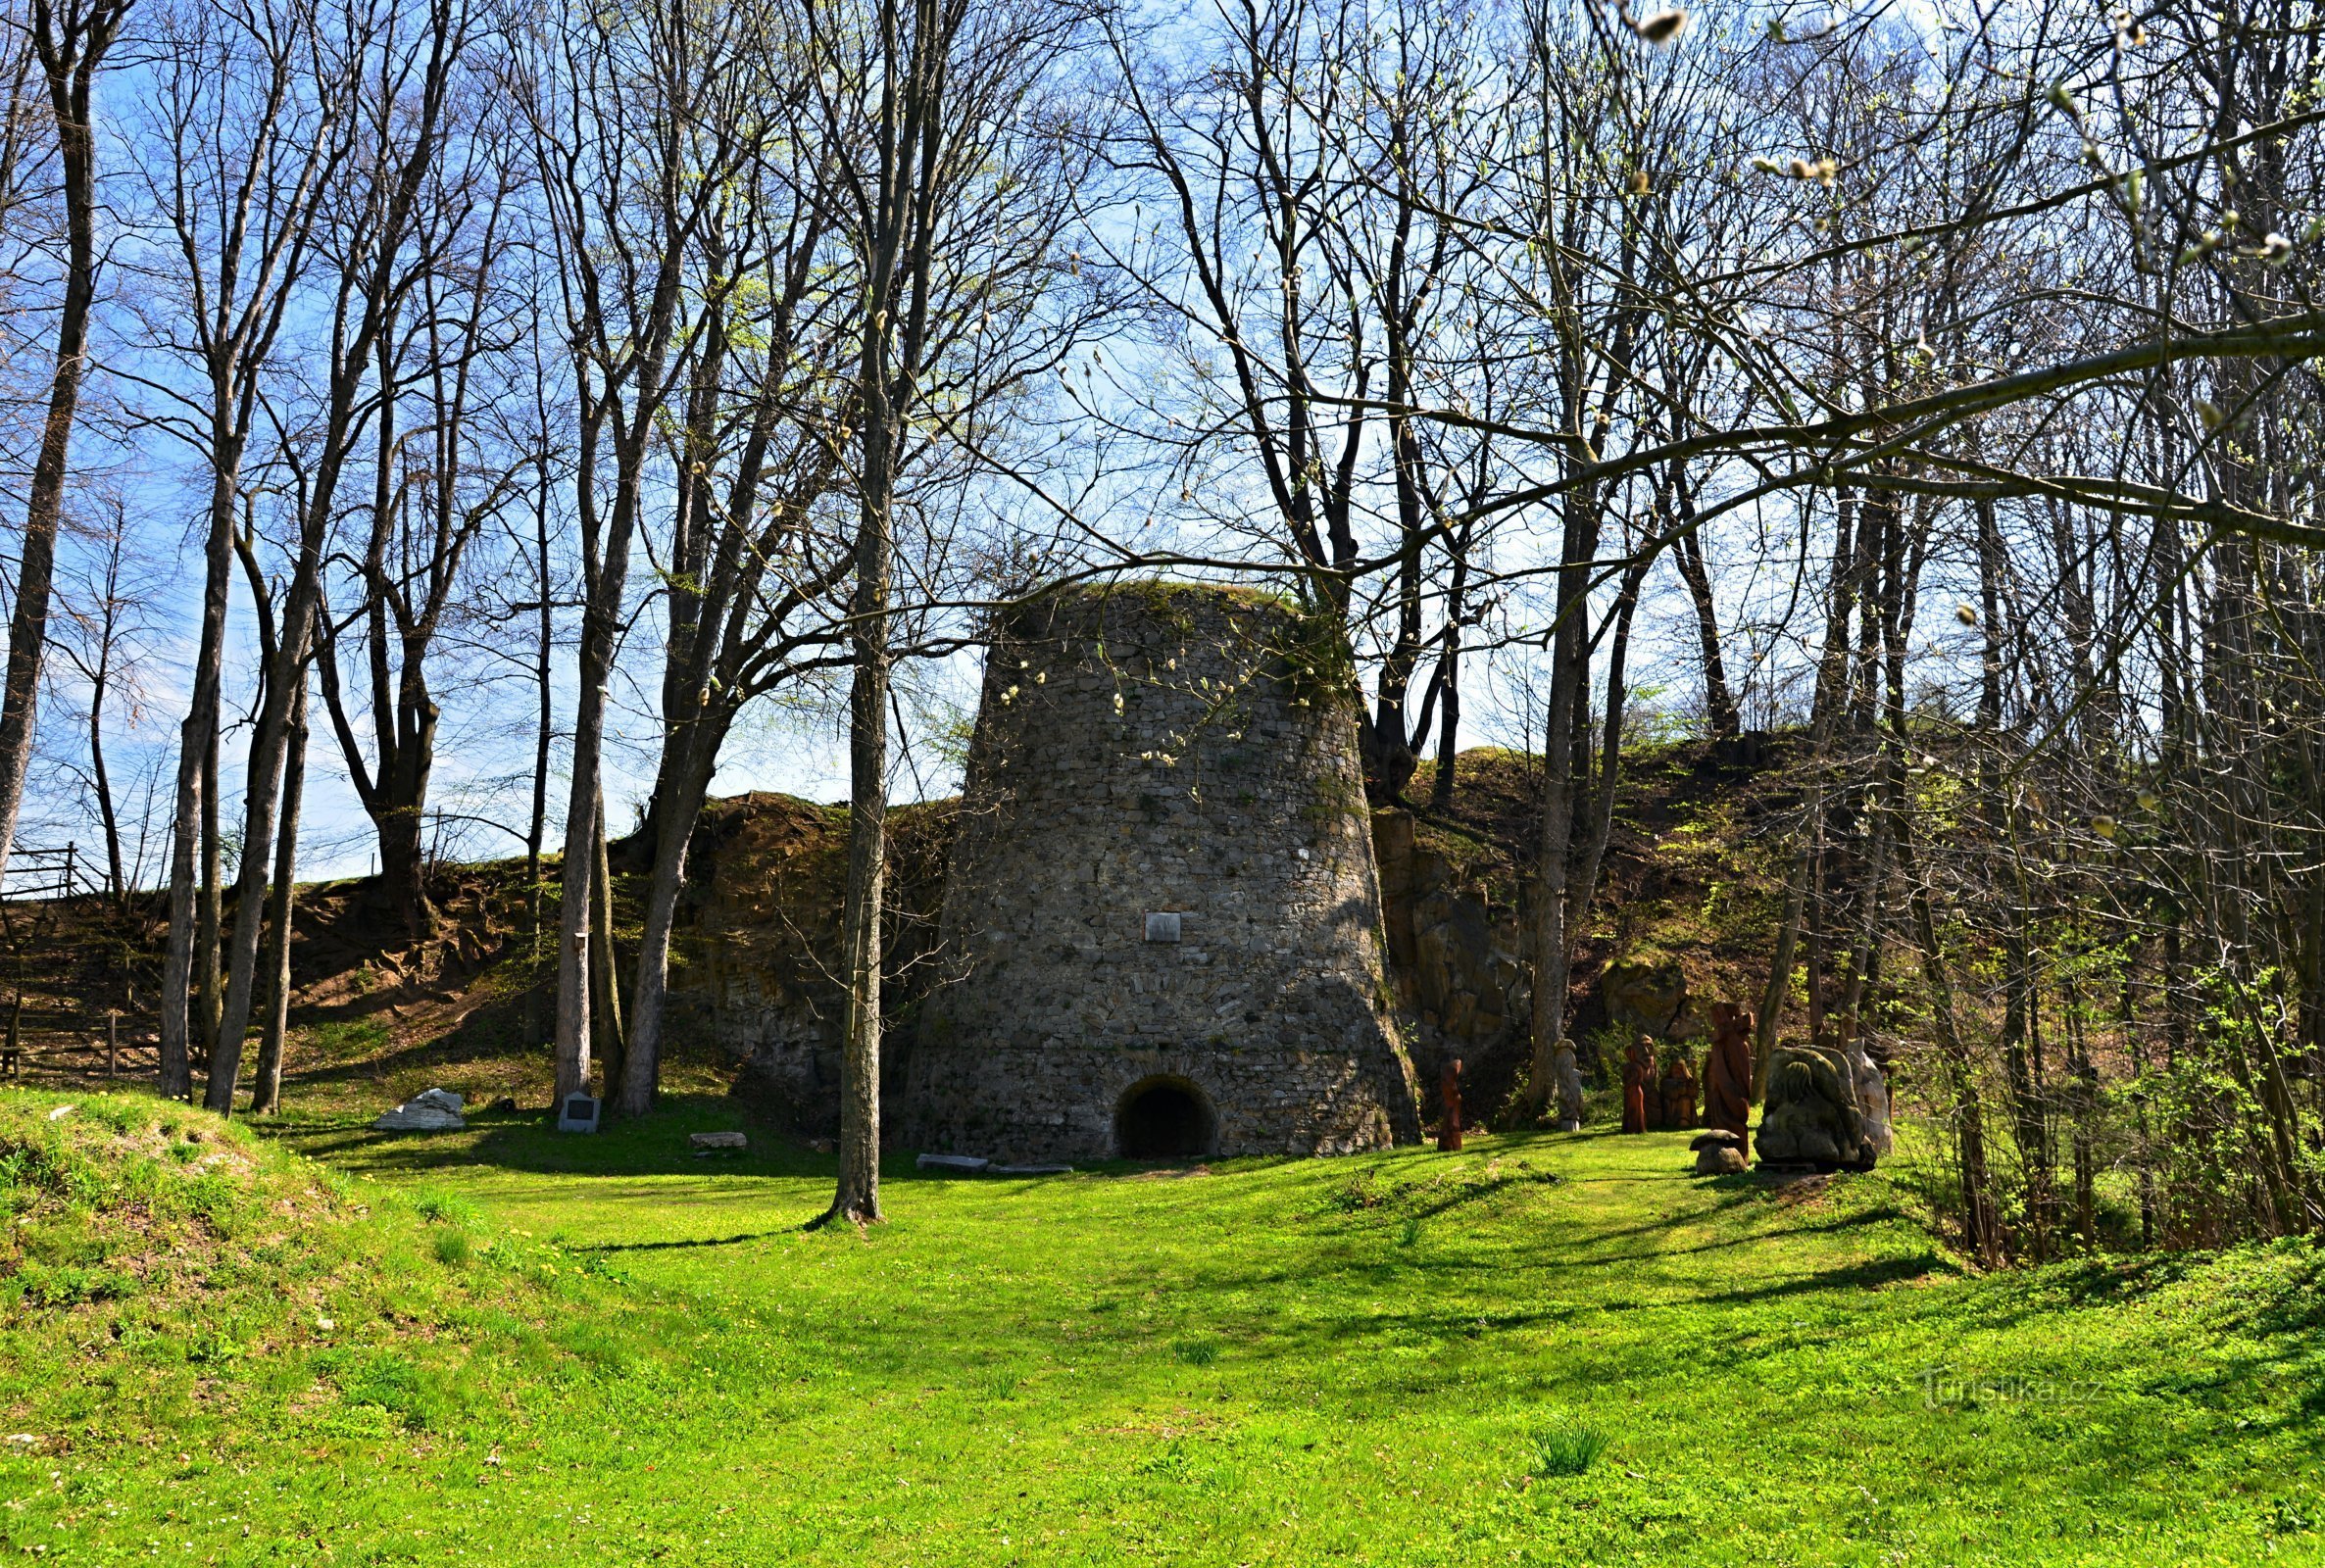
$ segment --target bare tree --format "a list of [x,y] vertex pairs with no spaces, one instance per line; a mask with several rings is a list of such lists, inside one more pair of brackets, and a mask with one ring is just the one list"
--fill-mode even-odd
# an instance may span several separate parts
[[461,0],[428,0],[424,24],[407,33],[389,25],[386,12],[361,12],[348,43],[359,58],[358,135],[346,185],[333,193],[329,246],[333,267],[330,346],[314,403],[303,408],[315,426],[302,440],[276,442],[275,457],[286,472],[289,571],[282,592],[279,629],[266,661],[262,700],[250,741],[235,918],[228,947],[226,988],[204,1099],[213,1109],[229,1112],[251,1009],[276,809],[292,732],[291,713],[314,651],[325,555],[339,488],[376,406],[374,356],[416,281],[438,265],[441,240],[420,221],[420,202],[447,133],[446,117],[479,21]]
[[98,289],[98,177],[93,90],[133,0],[31,0],[31,42],[47,86],[61,168],[66,242],[46,413],[31,479],[18,562],[4,682],[0,682],[0,870],[4,870],[13,840],[30,760],[52,597],[56,546],[70,466],[70,446],[88,367],[88,330]]
[[106,888],[118,906],[124,906],[132,882],[125,866],[119,799],[105,749],[109,719],[137,724],[148,702],[143,682],[155,585],[139,568],[126,509],[117,496],[106,503],[105,522],[94,534],[95,556],[79,584],[59,591],[64,625],[53,644],[86,693],[84,707],[89,794],[97,813],[106,849]]
[[[422,827],[433,770],[440,709],[430,689],[429,662],[448,616],[463,615],[470,551],[496,514],[519,500],[537,458],[523,432],[504,428],[502,358],[519,344],[531,306],[502,286],[498,264],[510,245],[522,169],[508,151],[510,125],[487,112],[485,118],[456,128],[456,147],[431,169],[418,210],[416,243],[432,261],[416,279],[396,329],[378,338],[370,526],[360,555],[350,563],[355,583],[348,620],[362,627],[357,664],[368,690],[362,734],[342,694],[339,636],[330,617],[322,619],[322,690],[349,778],[378,836],[383,897],[390,916],[415,939],[432,934],[434,918],[422,876]],[[407,405],[418,405],[420,421],[409,431],[401,421]]]
[[227,616],[245,461],[259,416],[262,385],[308,265],[324,190],[348,153],[349,84],[320,35],[321,22],[308,0],[276,0],[244,10],[189,0],[164,12],[155,32],[154,85],[134,146],[143,189],[170,231],[173,270],[159,273],[147,330],[164,358],[192,368],[191,385],[156,373],[132,375],[150,396],[149,422],[192,451],[208,478],[200,624],[178,755],[169,867],[169,919],[160,997],[160,1086],[173,1099],[190,1090],[191,1004],[199,957],[207,1040],[214,1049],[221,999],[218,971],[218,749]]
[[572,363],[570,390],[575,406],[574,487],[582,546],[577,692],[563,858],[555,1046],[557,1096],[587,1090],[590,1078],[591,906],[606,897],[594,867],[607,690],[626,613],[630,563],[664,417],[700,322],[683,309],[699,237],[756,149],[742,98],[755,78],[743,57],[762,37],[749,13],[669,0],[644,10],[570,18],[539,38],[522,63],[516,86],[539,166]]

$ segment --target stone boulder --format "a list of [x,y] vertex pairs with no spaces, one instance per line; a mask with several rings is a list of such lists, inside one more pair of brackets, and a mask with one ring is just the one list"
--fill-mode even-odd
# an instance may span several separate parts
[[1867,1170],[1874,1166],[1879,1152],[1866,1137],[1859,1116],[1853,1070],[1846,1054],[1832,1048],[1787,1047],[1779,1049],[1771,1059],[1757,1147],[1762,1166],[1830,1172],[1839,1169]]
[[465,1128],[464,1102],[462,1095],[439,1088],[430,1088],[412,1098],[393,1109],[380,1115],[371,1125],[375,1130],[396,1131],[424,1131],[457,1130]]
[[693,1133],[689,1135],[690,1147],[699,1154],[707,1154],[717,1152],[739,1152],[745,1150],[748,1144],[747,1134],[737,1131]]

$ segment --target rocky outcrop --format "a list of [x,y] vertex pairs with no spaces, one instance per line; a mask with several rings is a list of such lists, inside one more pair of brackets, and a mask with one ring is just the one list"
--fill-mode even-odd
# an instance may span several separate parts
[[[845,878],[846,809],[771,793],[710,802],[696,827],[672,956],[670,982],[671,1037],[705,1041],[737,1065],[736,1091],[770,1119],[813,1134],[836,1130],[844,994],[837,980],[838,920]],[[884,933],[885,991],[892,1031],[883,1057],[883,1092],[899,1091],[910,1055],[915,1006],[933,972],[929,956],[956,804],[950,801],[892,808],[889,819],[889,914]]]
[[1372,839],[1378,866],[1390,976],[1406,1025],[1406,1043],[1423,1084],[1437,1083],[1447,1062],[1459,1058],[1468,1064],[1469,1093],[1479,1121],[1495,1108],[1495,1095],[1508,1092],[1508,1063],[1522,1043],[1531,996],[1518,955],[1519,934],[1512,913],[1497,909],[1462,879],[1447,856],[1421,844],[1410,812],[1381,809],[1372,815]]

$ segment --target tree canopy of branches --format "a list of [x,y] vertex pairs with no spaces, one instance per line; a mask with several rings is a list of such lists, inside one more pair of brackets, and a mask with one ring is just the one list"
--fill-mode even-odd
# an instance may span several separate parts
[[[2045,1257],[2126,1231],[2168,1244],[2316,1228],[2325,1204],[2325,520],[2318,502],[2325,18],[2309,0],[2094,14],[2042,1],[1633,9],[1592,0],[1217,0],[1179,15],[1093,0],[668,0],[594,11],[426,0],[21,0],[0,62],[0,460],[14,512],[9,657],[0,701],[0,868],[19,823],[85,810],[101,827],[108,894],[127,908],[157,844],[161,1088],[233,1106],[254,1025],[261,1107],[279,1082],[300,854],[336,820],[379,869],[370,906],[400,942],[441,942],[434,866],[493,832],[525,845],[536,946],[554,917],[554,1083],[646,1114],[663,1073],[671,955],[695,821],[754,713],[791,712],[849,778],[842,1170],[831,1217],[877,1219],[886,808],[930,715],[915,708],[993,612],[1064,582],[1136,573],[1271,581],[1299,601],[1350,694],[1374,806],[1448,813],[1463,736],[1505,740],[1536,759],[1537,814],[1522,863],[1529,1112],[1575,1019],[1576,959],[1597,917],[1621,783],[1651,731],[1732,749],[1773,732],[1791,806],[1762,831],[1780,888],[1756,996],[1761,1060],[1787,1036],[1871,1042],[1945,1133],[1947,1199],[1980,1255]],[[615,868],[644,874],[638,940],[616,952]],[[309,780],[309,687],[336,744]],[[143,570],[186,547],[199,571]]]

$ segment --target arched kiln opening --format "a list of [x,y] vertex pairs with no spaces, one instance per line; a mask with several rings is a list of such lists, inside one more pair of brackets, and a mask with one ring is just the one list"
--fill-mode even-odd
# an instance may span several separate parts
[[1122,1158],[1145,1159],[1208,1156],[1216,1147],[1216,1116],[1210,1100],[1199,1088],[1184,1079],[1157,1076],[1134,1085],[1118,1102],[1114,1118],[1116,1152]]

